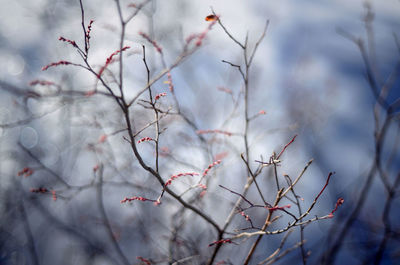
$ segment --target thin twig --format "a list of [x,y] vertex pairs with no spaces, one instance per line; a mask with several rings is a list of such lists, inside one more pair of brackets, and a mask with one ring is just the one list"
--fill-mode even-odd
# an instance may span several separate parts
[[292,184],[283,192],[282,196],[285,196],[289,191],[293,189],[293,188],[297,183],[303,175],[307,169],[311,164],[313,161],[313,159],[311,159],[306,165],[303,169],[302,171]]
[[[241,44],[237,39],[233,37],[230,33],[222,23],[220,19],[221,18],[218,18],[218,22],[221,27],[228,36],[231,39],[243,49],[245,49],[245,45]],[[217,16],[213,9],[214,8],[211,8],[212,14],[215,16]]]
[[271,260],[277,256],[279,254],[283,247],[288,237],[293,231],[294,230],[289,230],[284,236],[280,243],[280,244],[276,250],[269,256],[264,260],[257,264],[263,264]]
[[99,184],[97,187],[97,201],[101,216],[102,216],[102,221],[104,222],[106,230],[107,230],[108,236],[116,252],[122,261],[125,265],[129,265],[130,263],[118,243],[112,230],[111,225],[109,219],[105,210],[103,198],[103,166],[101,165],[98,171],[99,180]]
[[[264,234],[259,234],[256,240],[251,247],[251,248],[243,264],[245,265],[249,264],[250,261],[261,239]],[[268,211],[268,214],[264,224],[260,232],[266,233],[265,232],[265,231],[268,227],[270,223],[273,212],[272,211]],[[281,194],[282,196],[283,189],[279,190],[276,196],[275,200],[273,204],[273,207],[276,207],[281,199],[282,198]]]
[[257,190],[259,193],[259,194],[265,205],[267,205],[267,203],[265,199],[257,182],[256,183],[256,178],[252,171],[251,170],[249,165],[245,158],[244,157],[242,152],[241,156],[242,160],[243,160],[247,167],[248,171],[253,179],[254,184],[255,183]]
[[267,29],[269,24],[269,19],[267,19],[265,24],[264,29],[260,37],[259,36],[259,40],[256,43],[249,60],[248,64],[251,65],[256,52],[260,44],[264,38],[266,34]]

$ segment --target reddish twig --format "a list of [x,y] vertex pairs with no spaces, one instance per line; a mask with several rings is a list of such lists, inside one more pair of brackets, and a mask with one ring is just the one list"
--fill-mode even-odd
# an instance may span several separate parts
[[141,201],[148,201],[152,202],[156,205],[160,204],[161,203],[157,200],[154,200],[138,196],[134,196],[129,198],[127,197],[125,197],[122,201],[121,199],[121,203],[124,203],[134,201],[136,200]]
[[225,239],[218,240],[213,242],[208,245],[210,247],[214,245],[217,245],[229,243],[229,244],[234,243],[231,239],[227,238]]
[[226,131],[216,129],[214,130],[197,130],[196,133],[199,134],[210,134],[214,133],[219,134],[223,134],[228,136],[232,136],[233,133]]
[[110,64],[113,62],[113,57],[126,50],[130,48],[130,46],[126,46],[121,49],[114,52],[107,58],[105,63],[100,69],[97,75],[99,76],[97,77],[100,77],[104,71],[108,66]]
[[280,157],[289,145],[292,144],[297,136],[296,134],[291,140],[289,143],[287,143],[281,151],[276,158],[277,159],[281,158]]
[[154,40],[151,39],[147,34],[143,32],[139,32],[140,37],[141,36],[153,45],[153,46],[156,50],[158,52],[161,54],[163,53],[162,50],[161,46]]
[[333,213],[335,213],[337,211],[338,207],[342,205],[344,203],[344,199],[343,198],[339,198],[336,203],[335,206],[335,207],[328,216],[332,218],[334,216]]

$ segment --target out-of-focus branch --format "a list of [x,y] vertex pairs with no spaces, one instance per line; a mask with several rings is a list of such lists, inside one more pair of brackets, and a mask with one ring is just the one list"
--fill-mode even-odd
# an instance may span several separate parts
[[[268,227],[270,223],[273,212],[271,211],[269,211],[267,217],[263,226],[256,240],[251,247],[249,252],[243,264],[245,265],[249,264],[250,261],[262,237],[265,233],[265,231]],[[280,201],[282,197],[281,194],[282,196],[283,189],[279,190],[276,196],[275,200],[273,204],[273,207],[276,207]]]
[[313,161],[313,159],[311,159],[306,165],[303,169],[301,173],[299,175],[289,187],[283,192],[282,196],[285,196],[288,192],[292,190],[295,185],[297,184],[300,179],[304,174],[305,172],[311,164]]
[[259,263],[259,264],[263,264],[269,262],[271,260],[272,260],[279,254],[283,247],[288,237],[293,231],[294,230],[289,230],[284,236],[281,241],[280,244],[276,250],[269,256],[266,259]]
[[381,261],[383,257],[383,254],[385,250],[389,240],[391,239],[392,233],[392,227],[390,219],[391,208],[396,195],[396,191],[400,183],[400,173],[399,173],[396,178],[393,184],[387,192],[387,197],[383,211],[382,215],[382,219],[384,226],[384,230],[382,239],[380,243],[377,251],[375,255],[374,264],[379,265],[377,264],[381,264]]
[[103,220],[109,238],[116,252],[121,260],[125,265],[129,265],[130,263],[125,255],[122,251],[120,246],[116,239],[111,227],[111,225],[104,206],[103,195],[103,165],[100,165],[99,169],[97,171],[98,176],[99,180],[99,185],[97,185],[97,200],[99,210],[102,217],[102,222]]

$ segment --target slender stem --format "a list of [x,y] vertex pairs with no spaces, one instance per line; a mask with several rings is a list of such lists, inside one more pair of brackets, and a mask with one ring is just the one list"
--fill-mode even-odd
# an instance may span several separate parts
[[125,36],[126,23],[124,22],[121,8],[119,0],[115,0],[116,2],[117,8],[121,26],[120,41],[120,45],[119,50],[120,50],[119,69],[119,86],[121,98],[124,98],[123,83],[123,51]]
[[[302,216],[302,209],[300,204],[299,197],[295,192],[294,189],[291,189],[291,191],[295,199],[296,203],[295,203],[298,209],[299,216]],[[300,249],[302,257],[303,265],[306,265],[307,261],[307,254],[304,247],[304,244],[301,244]],[[301,224],[300,229],[300,242],[305,242],[304,235],[304,230],[305,226]],[[291,186],[293,185],[291,178],[287,175],[286,176],[285,174],[288,185]]]
[[246,161],[242,153],[241,156],[241,157],[245,164],[246,164],[248,171],[250,174],[253,180],[253,181],[255,184],[258,192],[265,205],[267,205],[268,204],[265,199],[259,186],[257,182],[256,181],[256,177],[253,173],[249,165],[248,161]]
[[393,185],[387,193],[387,197],[382,216],[382,220],[384,224],[385,228],[383,233],[384,233],[375,256],[374,264],[378,265],[379,264],[380,264],[383,257],[383,254],[385,250],[392,233],[392,227],[390,219],[390,213],[392,204],[396,194],[396,190],[398,186],[400,183],[400,172],[397,176]]
[[35,239],[31,229],[29,221],[28,216],[25,209],[24,200],[19,201],[19,206],[22,217],[24,228],[28,243],[28,247],[31,254],[31,259],[32,264],[37,265],[41,264],[39,262],[38,254],[35,247]]
[[[263,235],[262,234],[258,236],[256,240],[253,244],[243,264],[245,265],[249,264],[250,261]],[[268,211],[268,214],[264,224],[261,230],[262,231],[264,232],[266,230],[270,223],[273,212],[274,211]],[[283,189],[279,190],[276,196],[275,200],[273,204],[273,207],[276,207],[281,199],[282,198],[281,194],[282,196]]]
[[[79,0],[81,12],[81,23],[83,31],[84,37],[85,50],[87,53],[88,49],[88,44],[86,40],[87,40],[86,37],[86,31],[84,16],[84,10],[82,0]],[[85,56],[83,57],[87,58],[87,54],[85,52],[84,54]]]
[[[249,72],[252,61],[256,51],[259,44],[265,36],[266,28],[263,32],[252,53],[250,61],[248,55],[248,35],[246,35],[245,43],[243,44],[236,39],[226,28],[223,24],[219,18],[218,23],[227,35],[232,40],[241,47],[243,54],[243,58],[245,66],[244,72],[239,65],[234,64],[227,61],[223,60],[224,63],[227,63],[234,67],[238,69],[242,77],[244,84],[244,119],[245,125],[243,137],[245,153],[246,157],[245,161],[251,161],[249,151],[249,143],[248,139],[249,125],[251,119],[249,115]],[[236,210],[239,206],[243,199],[242,197],[239,197],[227,218],[224,226],[222,232],[218,235],[218,240],[222,239],[226,229],[229,225],[232,220]],[[257,174],[252,175],[251,169],[249,164],[247,162],[247,181],[243,190],[242,195],[245,197],[251,185],[255,180],[255,177]],[[213,253],[211,259],[206,263],[211,265],[213,262],[222,244],[218,244]],[[265,204],[266,202],[262,195],[261,191],[258,186],[258,190]],[[211,9],[213,14],[216,15],[213,9]],[[267,22],[266,27],[269,26]]]
[[104,206],[103,195],[103,166],[101,165],[98,171],[99,181],[99,185],[97,185],[97,201],[101,216],[108,234],[110,240],[116,252],[122,261],[125,265],[129,265],[130,263],[125,255],[122,251],[118,243],[112,230],[112,228],[108,217]]

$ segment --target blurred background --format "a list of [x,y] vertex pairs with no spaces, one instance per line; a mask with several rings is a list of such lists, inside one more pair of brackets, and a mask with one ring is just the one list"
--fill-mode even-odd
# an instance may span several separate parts
[[[250,52],[254,48],[269,20],[265,37],[259,45],[249,72],[248,111],[252,119],[248,129],[249,165],[255,170],[259,164],[255,160],[267,161],[274,151],[278,153],[297,134],[296,139],[282,155],[278,170],[281,186],[287,186],[283,174],[295,179],[310,159],[315,159],[296,187],[303,209],[307,209],[324,185],[329,172],[336,172],[309,217],[329,215],[340,196],[345,201],[333,218],[312,223],[304,227],[305,251],[309,254],[306,264],[400,264],[399,190],[400,162],[399,140],[400,80],[400,0],[376,1],[240,1],[236,0],[162,1],[153,0],[148,2],[126,27],[125,44],[131,47],[124,55],[124,90],[126,98],[133,98],[147,83],[147,72],[142,60],[144,44],[151,76],[155,77],[181,55],[189,35],[204,32],[209,24],[204,18],[214,10],[233,37],[244,44],[247,35]],[[154,264],[172,264],[187,257],[193,258],[176,264],[204,264],[214,251],[207,245],[218,239],[211,226],[166,194],[160,206],[145,202],[119,203],[124,197],[139,196],[156,199],[163,187],[139,165],[127,141],[123,114],[114,99],[92,91],[106,92],[94,75],[77,66],[60,66],[41,71],[42,66],[62,60],[84,64],[75,47],[57,40],[60,36],[76,41],[79,46],[84,44],[79,0],[0,1],[0,215],[0,264],[142,264],[138,256],[148,259]],[[199,48],[171,71],[175,95],[170,94],[166,75],[152,86],[154,93],[168,92],[159,102],[162,109],[180,110],[182,115],[171,114],[159,121],[163,132],[160,137],[160,172],[164,180],[177,173],[190,171],[201,172],[217,158],[223,161],[208,175],[206,195],[199,195],[198,189],[186,192],[181,197],[200,208],[222,226],[238,197],[218,185],[240,192],[246,182],[247,170],[239,154],[244,153],[244,84],[238,69],[222,60],[244,67],[243,51],[216,23]],[[98,70],[120,45],[120,24],[115,1],[84,0],[86,26],[93,18],[88,61]],[[214,263],[242,264],[254,239],[223,245]],[[276,250],[284,235],[279,235],[264,236],[250,264],[258,264]],[[152,110],[144,108],[139,99],[130,109],[134,131],[138,131],[155,118]],[[277,193],[272,168],[267,167],[259,177],[259,183],[267,201],[272,203]],[[138,150],[149,165],[154,166],[154,143],[138,143]],[[298,247],[279,260],[275,264],[305,264]],[[181,195],[199,179],[186,177],[174,182],[173,190]],[[120,1],[124,17],[133,14],[140,2]],[[247,214],[261,227],[265,219],[265,212],[252,208]],[[239,213],[228,228],[231,232],[249,225]],[[143,31],[163,48],[163,57],[138,33]],[[296,227],[282,250],[288,249],[301,240]],[[292,219],[285,215],[268,229],[282,229]],[[198,135],[195,130],[211,130],[230,131],[233,135],[214,134]],[[258,204],[263,203],[253,185],[247,197]],[[154,137],[154,126],[150,126],[137,137]],[[54,85],[29,85],[33,80],[47,80]],[[116,89],[116,82],[108,72],[106,80]],[[109,66],[109,72],[118,73],[118,63]],[[45,187],[49,192],[30,192]],[[140,99],[149,100],[144,93]]]

